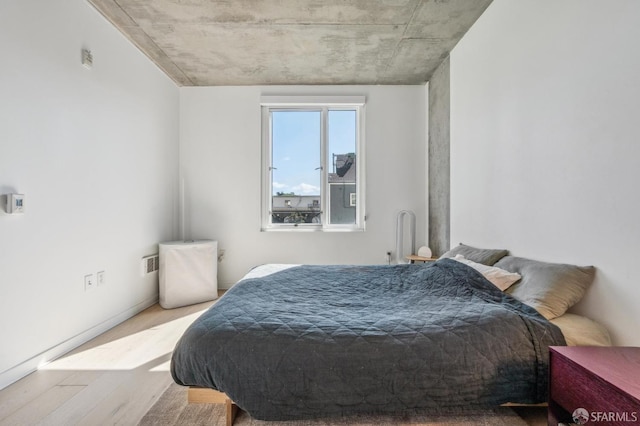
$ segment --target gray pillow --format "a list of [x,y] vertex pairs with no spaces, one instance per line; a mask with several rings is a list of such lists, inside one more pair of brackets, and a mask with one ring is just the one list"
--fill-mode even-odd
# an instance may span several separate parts
[[552,319],[562,315],[582,298],[595,277],[595,267],[591,266],[584,267],[566,264],[549,263],[511,256],[507,256],[501,259],[495,266],[508,271],[519,273],[523,278],[505,291],[526,304],[534,308],[547,319]]
[[477,263],[480,263],[485,265],[492,266],[499,260],[508,254],[508,250],[498,249],[481,249],[465,245],[461,243],[461,244],[454,248],[443,254],[440,258],[453,258],[457,255],[462,255],[467,259]]

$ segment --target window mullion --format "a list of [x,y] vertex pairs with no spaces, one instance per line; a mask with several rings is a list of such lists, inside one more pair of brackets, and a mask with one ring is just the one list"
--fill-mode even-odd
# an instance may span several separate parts
[[268,147],[268,166],[268,206],[269,222],[272,222],[273,208],[273,144],[273,114],[270,108],[269,111],[269,119],[268,136],[269,140]]
[[327,130],[328,116],[328,108],[323,106],[321,116],[321,135],[320,146],[321,168],[321,209],[323,213],[321,214],[322,220],[322,227],[326,227],[329,223],[330,199],[329,194],[327,158],[328,147],[327,140],[328,128]]

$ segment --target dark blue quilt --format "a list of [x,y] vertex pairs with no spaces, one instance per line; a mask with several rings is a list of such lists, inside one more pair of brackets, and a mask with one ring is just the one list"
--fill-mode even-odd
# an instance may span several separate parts
[[547,401],[548,345],[565,345],[562,333],[534,310],[499,290],[473,269],[449,258],[427,265],[368,266],[296,266],[261,278],[245,279],[239,282],[187,329],[173,352],[171,370],[174,380],[180,385],[212,388],[224,392],[241,408],[257,419],[280,420],[363,413],[401,413],[416,409],[494,406],[507,402],[536,403]]

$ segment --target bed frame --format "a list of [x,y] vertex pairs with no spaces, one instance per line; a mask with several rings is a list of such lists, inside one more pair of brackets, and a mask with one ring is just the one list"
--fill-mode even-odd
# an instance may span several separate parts
[[225,426],[232,426],[233,424],[239,408],[225,393],[206,388],[190,387],[188,389],[187,399],[188,403],[225,404]]
[[[225,426],[233,426],[233,424],[239,408],[225,393],[207,388],[189,387],[187,399],[189,404],[190,403],[225,404]],[[506,403],[500,406],[513,407],[546,407],[548,403],[532,404]]]

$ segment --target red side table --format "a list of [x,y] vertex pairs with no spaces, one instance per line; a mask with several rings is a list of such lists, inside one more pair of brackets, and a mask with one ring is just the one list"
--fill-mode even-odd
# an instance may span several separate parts
[[[640,424],[640,347],[578,347],[552,346],[550,350],[550,377],[548,425],[557,426],[559,422],[572,422],[590,425],[623,425]],[[575,420],[571,417],[576,417],[581,413],[583,418]]]

